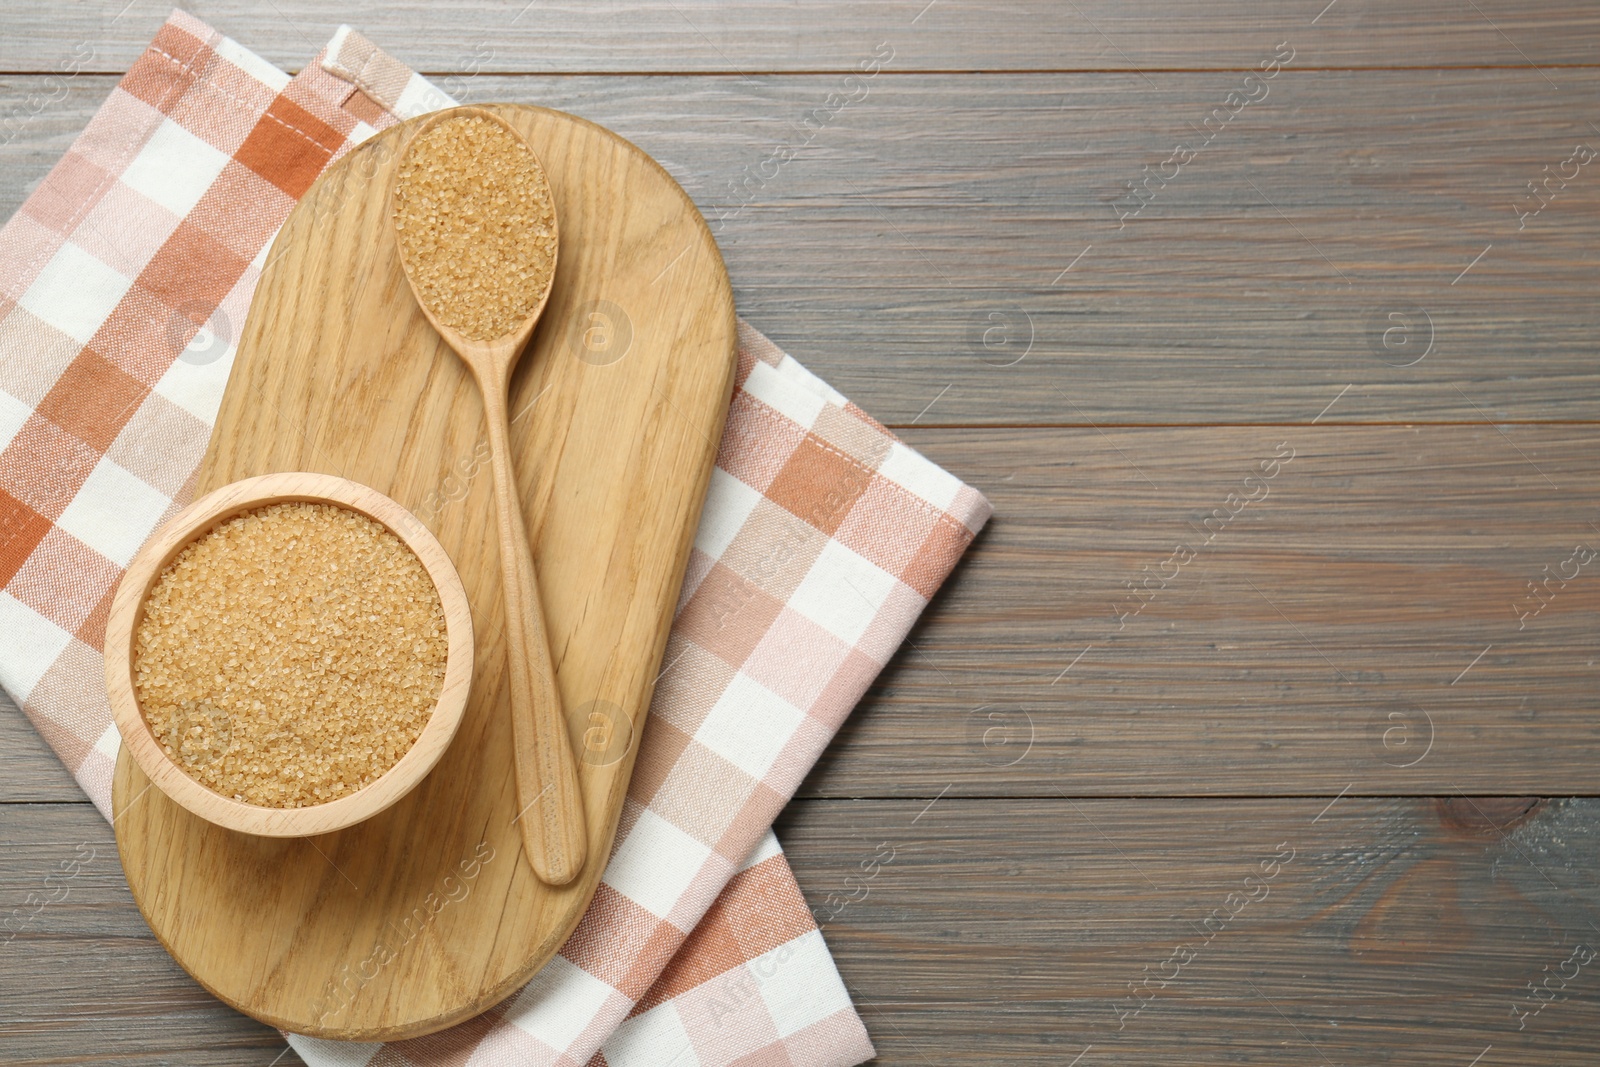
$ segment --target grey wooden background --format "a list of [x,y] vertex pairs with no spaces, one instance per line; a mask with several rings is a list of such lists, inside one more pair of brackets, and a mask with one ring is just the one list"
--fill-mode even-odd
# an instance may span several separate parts
[[[204,0],[193,12],[286,69],[298,69],[345,20],[468,100],[541,102],[605,123],[659,158],[715,222],[744,316],[913,444],[991,496],[998,515],[781,819],[778,829],[853,994],[886,1064],[1600,1064],[1599,582],[1593,567],[1529,593],[1580,547],[1600,549],[1600,370],[1595,337],[1600,164],[1562,164],[1600,141],[1600,8],[1551,0],[1314,0],[1276,5],[1168,0],[817,2],[406,3]],[[22,905],[64,858],[94,856],[56,902],[0,949],[0,1060],[8,1063],[291,1064],[276,1034],[218,1005],[165,956],[130,902],[109,831],[17,711],[0,707],[0,912]],[[9,215],[70,142],[166,14],[154,0],[0,5],[0,116],[14,115],[79,43],[96,53],[62,98],[3,132],[0,213]],[[851,104],[803,127],[866,57],[893,56]],[[844,880],[885,841],[896,858],[867,884]],[[1243,481],[1265,458],[1293,454],[1268,483]],[[1134,215],[1128,185],[1151,175],[1152,198]],[[771,176],[760,165],[783,144],[800,150]],[[1275,54],[1292,56],[1271,79],[1245,80]]]

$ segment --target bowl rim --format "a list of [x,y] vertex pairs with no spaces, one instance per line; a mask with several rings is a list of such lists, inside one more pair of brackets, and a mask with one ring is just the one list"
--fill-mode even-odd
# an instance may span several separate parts
[[[441,544],[415,515],[377,489],[334,475],[306,472],[281,472],[250,477],[224,485],[188,505],[155,531],[131,560],[116,589],[107,619],[105,643],[106,687],[113,718],[129,755],[153,784],[184,809],[218,826],[262,837],[307,837],[342,829],[376,815],[399,800],[433,769],[452,740],[464,714],[473,674],[474,640],[470,606],[460,576]],[[409,750],[376,780],[338,799],[302,808],[270,808],[238,801],[210,790],[169,757],[155,736],[137,700],[133,677],[134,639],[149,593],[169,563],[182,549],[232,517],[272,504],[298,501],[327,503],[353,510],[383,525],[418,556],[439,594],[447,626],[447,661],[440,694],[427,723]]]

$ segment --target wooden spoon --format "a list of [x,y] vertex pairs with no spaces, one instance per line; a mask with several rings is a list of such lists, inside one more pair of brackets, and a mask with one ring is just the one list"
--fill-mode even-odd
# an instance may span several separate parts
[[[458,108],[440,113],[421,125],[408,143],[395,176],[390,203],[403,269],[424,315],[471,370],[483,397],[495,487],[505,604],[505,632],[512,691],[511,707],[519,815],[525,851],[536,876],[549,885],[566,885],[580,872],[586,860],[587,838],[583,804],[561,702],[535,572],[511,464],[507,402],[510,375],[547,302],[555,269],[556,225],[553,205],[548,206],[548,266],[538,265],[516,290],[497,290],[517,297],[513,312],[500,311],[506,332],[487,341],[463,334],[497,330],[502,323],[473,318],[451,304],[461,298],[440,282],[440,269],[460,280],[464,264],[495,242],[457,233],[436,240],[438,228],[412,222],[411,236],[418,246],[409,250],[403,208],[409,197],[415,211],[434,211],[434,219],[453,213],[452,224],[481,217],[477,209],[492,211],[483,177],[519,181],[543,190],[544,203],[550,203],[543,167],[515,129],[492,113],[478,108]],[[439,168],[419,176],[422,157],[414,157],[420,139],[443,124],[481,118],[509,135],[526,151],[526,162],[495,169],[471,156],[440,159]],[[470,280],[487,285],[497,280],[479,275]],[[526,306],[532,309],[519,321],[513,316]],[[541,233],[529,228],[529,244]],[[476,195],[477,203],[459,203]],[[408,177],[411,162],[419,168]]]

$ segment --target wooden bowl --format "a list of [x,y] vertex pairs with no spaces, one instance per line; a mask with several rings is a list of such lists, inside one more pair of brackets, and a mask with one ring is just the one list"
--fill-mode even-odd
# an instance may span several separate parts
[[[130,755],[153,784],[186,810],[224,828],[267,837],[308,837],[342,829],[375,815],[396,802],[428,774],[452,740],[465,709],[473,672],[474,643],[469,604],[459,575],[441,545],[418,519],[389,497],[356,482],[324,474],[287,472],[247,478],[224,486],[195,501],[155,532],[132,560],[115,593],[106,628],[105,653],[107,692],[114,719]],[[297,501],[328,503],[353,510],[385,526],[417,555],[438,591],[447,627],[447,660],[441,691],[433,712],[412,747],[382,776],[352,793],[325,803],[299,808],[271,808],[246,803],[218,794],[191,776],[164,751],[138,703],[133,682],[134,640],[150,591],[169,563],[183,548],[229,518],[266,505]]]

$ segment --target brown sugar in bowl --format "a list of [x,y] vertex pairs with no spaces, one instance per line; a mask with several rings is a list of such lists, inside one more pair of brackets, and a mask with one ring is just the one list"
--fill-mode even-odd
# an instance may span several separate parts
[[[115,722],[132,759],[156,787],[186,810],[220,827],[272,838],[312,836],[348,827],[374,815],[396,802],[427,775],[448,747],[463,716],[472,678],[474,649],[470,609],[461,580],[444,549],[422,523],[398,503],[369,487],[331,475],[290,472],[248,478],[219,488],[183,509],[149,539],[130,563],[116,591],[107,622],[105,648],[107,694]],[[136,684],[137,638],[149,598],[171,563],[188,547],[231,519],[278,504],[300,502],[331,505],[371,519],[397,538],[418,559],[437,592],[445,624],[446,658],[437,700],[415,740],[394,763],[374,779],[332,800],[296,807],[270,807],[225,796],[198,780],[167,752],[140,704]]]

